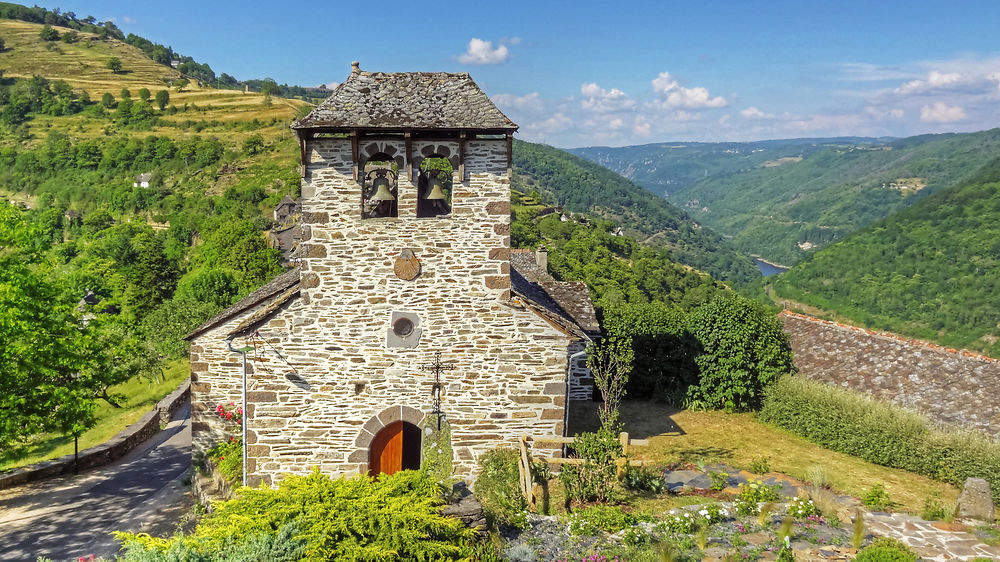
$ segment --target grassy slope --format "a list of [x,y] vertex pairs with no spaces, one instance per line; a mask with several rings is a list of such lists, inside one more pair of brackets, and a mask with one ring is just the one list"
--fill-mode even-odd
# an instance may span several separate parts
[[[37,37],[42,25],[12,20],[0,20],[0,36],[5,40],[6,50],[0,54],[0,65],[6,78],[39,75],[51,80],[64,80],[76,90],[86,90],[95,101],[108,92],[118,99],[123,88],[128,88],[136,100],[140,88],[148,88],[153,94],[162,88],[170,91],[170,104],[180,108],[187,104],[198,105],[198,112],[181,112],[160,117],[166,122],[181,123],[188,120],[212,122],[219,121],[223,126],[209,125],[199,132],[161,125],[147,131],[130,133],[139,136],[153,134],[181,138],[195,134],[208,135],[225,131],[227,141],[237,143],[257,131],[271,140],[292,138],[288,126],[297,111],[308,104],[299,100],[274,98],[270,106],[265,105],[263,94],[201,87],[194,81],[180,92],[170,88],[168,82],[182,77],[177,71],[149,59],[141,50],[114,39],[101,40],[94,34],[80,33],[80,38],[76,43],[44,42]],[[92,138],[110,133],[107,120],[77,115],[66,117],[36,116],[29,124],[29,129],[36,138],[44,138],[44,131],[57,128],[76,138]],[[260,129],[237,131],[224,127],[226,123],[249,123],[255,119],[266,123]],[[125,72],[115,75],[103,65],[112,57],[117,57],[122,61]],[[271,119],[278,119],[281,124],[270,124]],[[61,33],[68,29],[55,27]]]
[[[160,400],[175,389],[189,376],[188,361],[174,361],[166,366],[163,377],[160,381],[133,380],[114,388],[113,391],[123,393],[128,397],[122,408],[115,408],[102,401],[98,401],[97,412],[98,424],[79,438],[79,450],[102,444],[129,425],[137,421]],[[0,471],[16,468],[73,453],[74,446],[72,437],[46,434],[36,437],[28,447],[14,454],[8,453],[0,456]]]
[[[680,411],[664,404],[641,401],[626,401],[621,408],[625,429],[633,438],[650,438],[650,447],[634,448],[635,458],[659,465],[668,465],[676,463],[719,462],[744,468],[757,458],[768,457],[772,470],[806,481],[811,467],[820,467],[826,471],[833,489],[858,497],[876,483],[883,483],[891,498],[901,509],[919,513],[926,498],[938,497],[947,505],[955,502],[959,491],[953,486],[905,471],[883,467],[843,454],[824,449],[788,432],[760,423],[750,414],[728,414],[721,412]],[[595,404],[573,403],[577,408],[570,412],[570,432],[591,431],[599,425]],[[674,507],[669,503],[649,499],[643,504],[655,508]]]
[[778,295],[839,313],[856,323],[936,341],[946,345],[976,349],[994,356],[1000,355],[1000,285],[1000,162],[1000,157],[985,165],[969,180],[925,199],[909,208],[870,226],[821,251],[775,280],[774,287]]

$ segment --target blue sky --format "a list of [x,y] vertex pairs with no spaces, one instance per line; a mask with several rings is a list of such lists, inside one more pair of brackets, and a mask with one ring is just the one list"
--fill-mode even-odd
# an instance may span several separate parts
[[305,85],[338,82],[348,76],[351,60],[359,60],[364,71],[467,71],[520,127],[519,137],[562,147],[639,144],[664,141],[710,141],[839,136],[906,136],[925,133],[982,130],[1000,125],[1000,1],[746,1],[652,2],[508,0],[500,2],[303,2],[267,3],[179,0],[172,2],[72,1],[44,6],[115,21],[121,29],[164,44],[241,79],[271,77],[282,83]]

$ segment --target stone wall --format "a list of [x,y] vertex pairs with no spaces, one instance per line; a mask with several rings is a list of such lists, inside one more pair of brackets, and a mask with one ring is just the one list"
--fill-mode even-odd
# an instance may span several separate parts
[[[247,420],[251,481],[273,482],[282,472],[306,473],[314,467],[333,475],[368,471],[368,448],[378,429],[399,418],[417,425],[432,409],[433,374],[426,368],[438,352],[450,369],[442,373],[441,407],[451,425],[456,475],[473,479],[478,456],[504,442],[513,444],[520,435],[563,435],[569,336],[510,298],[509,255],[509,181],[505,140],[478,140],[466,142],[466,178],[454,177],[451,215],[416,218],[416,187],[400,166],[398,218],[360,219],[360,186],[353,180],[350,140],[317,138],[307,145],[308,162],[303,183],[303,251],[300,296],[284,305],[250,342],[258,348],[251,352]],[[195,445],[202,450],[227,435],[227,430],[213,413],[216,403],[238,400],[240,391],[239,356],[225,351],[225,335],[258,309],[251,309],[197,338],[192,347],[192,371],[196,382]],[[391,315],[402,312],[418,316],[419,343],[411,349],[387,346]],[[420,275],[410,282],[395,275],[393,266],[403,250],[411,250],[420,262]],[[363,146],[365,152],[403,153],[403,141],[385,141]]]
[[997,360],[970,352],[941,347],[927,342],[900,337],[894,334],[861,329],[785,311],[781,316],[795,355],[795,364],[802,375],[827,383],[851,388],[917,410],[936,422],[980,430],[994,437],[1000,429],[1000,408],[993,396],[995,389],[1000,388],[1000,364]]

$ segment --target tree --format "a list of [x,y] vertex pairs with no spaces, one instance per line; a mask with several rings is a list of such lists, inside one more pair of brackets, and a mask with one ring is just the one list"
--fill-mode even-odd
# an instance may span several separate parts
[[53,267],[43,257],[48,245],[38,226],[27,219],[27,215],[9,204],[0,205],[0,295],[0,310],[4,311],[0,329],[0,434],[0,450],[16,446],[33,434],[49,431],[78,435],[94,424],[94,402],[101,397],[114,405],[116,401],[110,387],[138,374],[152,372],[156,363],[150,354],[143,352],[136,339],[128,336],[123,327],[109,325],[113,321],[97,317],[83,323],[75,305],[76,297],[62,279],[53,275]]
[[181,92],[185,87],[189,85],[189,80],[185,78],[181,78],[175,81],[174,81],[173,85],[177,92]]
[[254,155],[260,153],[264,148],[264,141],[262,135],[258,133],[256,133],[246,138],[243,144],[243,152],[248,155]]
[[121,73],[123,68],[121,60],[117,57],[112,57],[106,61],[106,67],[114,73],[116,74]]
[[78,40],[79,36],[78,32],[74,30],[70,30],[62,34],[61,39],[64,42],[70,44],[75,42]]
[[55,41],[59,39],[59,33],[49,25],[45,25],[39,33],[40,38],[45,41]]
[[708,408],[721,408],[730,411],[749,411],[760,407],[765,389],[782,375],[794,371],[793,357],[788,339],[778,318],[761,304],[737,295],[719,297],[695,310],[689,317],[689,329],[702,348],[695,361],[700,370],[699,384],[689,387],[688,403]]
[[115,105],[115,100],[112,94],[107,92],[102,95],[101,102],[102,106],[108,109],[112,109]]
[[131,97],[131,93],[129,89],[127,88],[123,88],[120,93],[120,97],[124,100],[129,99],[130,101]]
[[630,338],[609,336],[592,343],[587,350],[588,355],[587,364],[594,377],[595,385],[601,393],[603,402],[599,412],[602,426],[609,428],[614,426],[617,421],[620,402],[624,395],[634,357]]
[[144,101],[144,102],[149,100],[151,95],[151,93],[149,89],[144,87],[138,91],[138,94],[140,98],[140,100]]
[[157,91],[155,97],[155,101],[158,108],[163,111],[169,102],[169,93],[166,89]]
[[4,52],[6,50],[5,45],[3,38],[0,38],[0,52]]

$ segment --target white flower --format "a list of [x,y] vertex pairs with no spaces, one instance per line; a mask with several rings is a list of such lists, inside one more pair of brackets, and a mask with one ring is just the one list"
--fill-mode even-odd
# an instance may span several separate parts
[[703,509],[698,512],[698,513],[702,515],[706,515],[707,516],[709,512],[705,509]]

